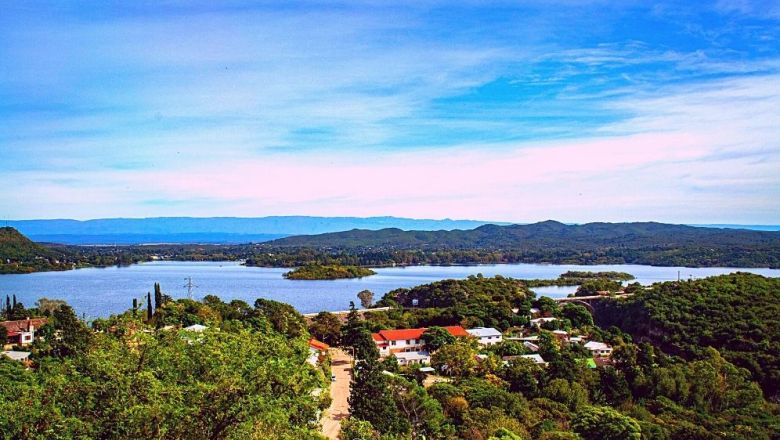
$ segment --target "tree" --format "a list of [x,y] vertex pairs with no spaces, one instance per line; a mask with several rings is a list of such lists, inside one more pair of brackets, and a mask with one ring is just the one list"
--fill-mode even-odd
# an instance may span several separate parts
[[350,301],[346,323],[341,328],[341,341],[344,346],[355,346],[357,334],[360,329],[364,328],[364,324],[361,320],[353,301]]
[[338,345],[340,340],[342,323],[337,316],[329,312],[323,311],[316,315],[309,326],[309,332],[316,338],[330,345]]
[[500,374],[502,378],[509,383],[510,391],[522,393],[526,398],[534,398],[538,396],[540,383],[543,383],[544,373],[542,368],[529,359],[521,358],[516,358],[509,361],[509,363],[501,370]]
[[574,328],[580,328],[586,326],[593,326],[593,319],[591,314],[583,305],[568,303],[563,306],[561,310],[563,318],[568,319]]
[[66,304],[65,300],[50,299],[43,297],[36,302],[36,306],[40,312],[44,315],[49,316],[53,314],[55,310],[61,306]]
[[151,321],[153,317],[153,307],[151,298],[151,294],[147,291],[147,321]]
[[159,283],[155,283],[154,286],[154,299],[155,309],[159,309],[163,304],[163,295],[161,291],[161,287]]
[[409,434],[412,439],[441,438],[452,429],[447,425],[441,406],[438,401],[429,396],[424,388],[399,376],[388,377],[391,394],[401,415],[409,424]]
[[349,417],[341,421],[341,427],[340,438],[343,440],[380,440],[380,435],[368,421],[358,419],[353,417]]
[[357,296],[360,300],[361,304],[363,308],[367,308],[371,306],[373,302],[374,294],[374,293],[369,290],[366,290],[368,289],[360,291],[357,295]]
[[89,347],[92,340],[93,334],[76,316],[72,308],[68,305],[62,305],[53,313],[54,324],[54,328],[60,332],[61,337],[53,343],[53,352],[56,356],[63,357],[76,356],[85,353]]
[[352,341],[353,345],[350,346],[354,349],[355,360],[375,362],[379,357],[379,353],[370,331],[361,327],[357,331],[353,336]]
[[558,315],[559,311],[559,307],[558,302],[548,297],[541,297],[533,302],[533,306],[539,309],[541,314],[544,316],[554,316]]
[[7,335],[7,331],[6,327],[2,326],[0,326],[0,348],[8,342]]
[[422,335],[422,339],[429,351],[434,352],[446,345],[456,342],[456,338],[445,329],[444,327],[432,326],[425,331]]
[[641,429],[639,423],[633,418],[626,416],[611,408],[591,406],[585,408],[577,414],[571,424],[572,429],[579,434],[586,440],[640,440],[641,436]]
[[470,345],[462,342],[456,342],[456,343],[445,345],[432,355],[431,365],[444,374],[449,376],[464,377],[471,375],[477,367],[476,352]]
[[267,319],[275,331],[282,333],[294,338],[308,334],[303,316],[288,304],[266,299],[260,298],[254,302],[255,310],[258,315]]
[[401,434],[408,431],[409,425],[400,415],[389,389],[387,376],[383,373],[378,363],[374,361],[364,361],[356,364],[349,398],[350,412],[352,417],[370,422],[373,427],[383,434]]

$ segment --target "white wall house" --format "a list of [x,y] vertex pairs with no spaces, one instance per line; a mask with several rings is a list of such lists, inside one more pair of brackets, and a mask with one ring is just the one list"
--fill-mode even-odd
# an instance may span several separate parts
[[491,345],[499,343],[502,341],[502,336],[501,332],[494,328],[490,328],[478,327],[479,328],[468,329],[466,330],[469,335],[476,338],[481,345]]
[[613,351],[612,347],[607,344],[600,342],[593,341],[589,341],[583,346],[587,349],[594,355],[592,356],[601,357],[610,357]]
[[420,364],[421,365],[425,365],[430,364],[431,359],[430,354],[426,351],[420,351],[416,352],[407,352],[395,353],[394,355],[401,366]]

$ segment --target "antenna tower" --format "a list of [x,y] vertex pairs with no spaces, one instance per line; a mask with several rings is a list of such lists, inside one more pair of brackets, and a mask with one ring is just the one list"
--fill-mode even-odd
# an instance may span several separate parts
[[192,277],[187,277],[189,278],[185,278],[186,283],[183,287],[187,288],[187,291],[188,299],[192,300],[193,298],[193,294],[192,296],[193,289],[198,287],[199,286],[193,284],[192,281]]

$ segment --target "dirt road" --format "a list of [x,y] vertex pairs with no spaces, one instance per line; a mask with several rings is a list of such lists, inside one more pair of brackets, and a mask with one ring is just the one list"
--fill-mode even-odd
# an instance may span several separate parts
[[340,428],[340,421],[349,416],[349,410],[348,399],[350,392],[351,370],[352,357],[340,349],[331,349],[330,351],[332,360],[331,369],[336,378],[335,382],[331,383],[330,393],[332,400],[331,406],[325,412],[322,419],[323,434],[331,439],[338,439]]

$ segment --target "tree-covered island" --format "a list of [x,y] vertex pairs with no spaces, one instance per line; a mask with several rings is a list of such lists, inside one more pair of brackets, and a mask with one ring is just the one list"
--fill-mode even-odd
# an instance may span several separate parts
[[327,265],[312,264],[299,267],[291,271],[284,274],[285,278],[293,280],[326,280],[343,279],[360,278],[376,274],[373,270],[367,268],[355,266]]

